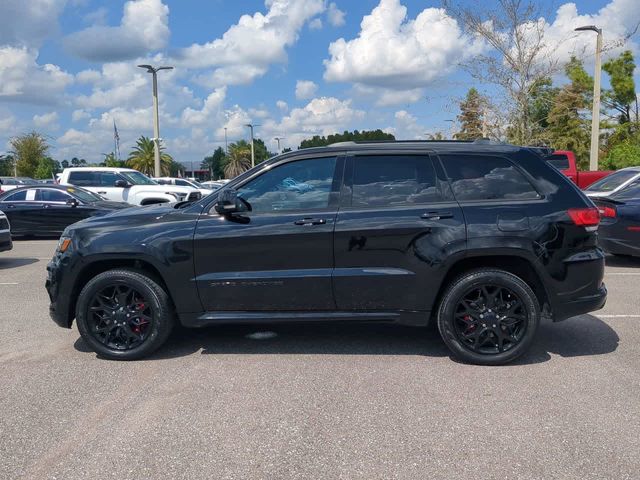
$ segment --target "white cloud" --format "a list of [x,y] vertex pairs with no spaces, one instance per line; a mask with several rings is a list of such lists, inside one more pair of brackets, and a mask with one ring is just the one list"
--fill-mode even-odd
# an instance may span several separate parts
[[316,18],[309,22],[309,28],[312,30],[321,30],[323,26],[322,20],[320,18]]
[[404,110],[396,111],[394,115],[395,122],[395,126],[392,130],[397,139],[406,139],[410,140],[423,138],[425,131],[425,127],[419,124],[416,116]]
[[63,146],[77,146],[82,145],[93,144],[94,142],[92,134],[88,132],[84,132],[77,130],[73,128],[69,128],[63,135],[57,139],[57,143]]
[[72,112],[72,117],[71,117],[73,122],[77,122],[86,119],[90,118],[91,116],[88,112],[82,109],[77,109]]
[[38,47],[44,39],[56,31],[58,27],[57,22],[58,17],[64,7],[66,0],[1,0],[0,5],[0,18],[2,22],[0,30],[0,45],[6,45]]
[[51,64],[40,65],[37,63],[38,51],[27,47],[17,47],[5,46],[0,48],[0,99],[23,102],[52,104],[59,101],[58,96],[62,94],[65,88],[73,82],[73,76],[62,70],[58,66]]
[[131,0],[125,3],[123,15],[120,26],[115,27],[96,25],[70,35],[65,38],[64,43],[67,49],[75,55],[88,60],[100,62],[132,59],[160,49],[164,48],[168,40],[170,33],[168,22],[169,8],[160,0]]
[[183,124],[187,126],[196,126],[210,124],[212,120],[220,115],[223,109],[223,105],[226,95],[226,87],[222,87],[213,91],[206,99],[201,109],[197,110],[190,107],[187,107],[182,113],[181,119]]
[[195,44],[174,53],[172,61],[177,65],[189,68],[212,69],[209,73],[196,78],[199,83],[212,87],[227,85],[246,84],[265,74],[272,63],[285,63],[287,59],[286,48],[291,46],[297,41],[299,33],[305,23],[323,11],[325,7],[323,0],[265,0],[269,11],[265,14],[257,12],[253,15],[244,15],[219,38],[204,44]]
[[53,111],[53,112],[46,113],[41,115],[34,115],[32,120],[35,127],[42,128],[48,128],[55,129],[58,127],[56,123],[59,117],[57,112]]
[[383,97],[377,103],[382,106],[419,99],[422,88],[452,72],[460,60],[480,53],[484,48],[481,43],[470,38],[463,33],[455,20],[448,16],[442,8],[426,8],[414,19],[406,19],[407,9],[397,0],[380,0],[380,4],[362,19],[360,31],[357,38],[351,40],[339,39],[329,45],[330,59],[324,61],[325,69],[324,80],[335,82],[351,82],[361,89],[378,88],[377,94]]
[[340,10],[337,6],[335,2],[330,2],[327,12],[327,17],[331,25],[335,27],[339,27],[345,25],[346,21],[345,20],[346,13]]
[[365,98],[376,106],[384,107],[388,106],[417,103],[424,96],[424,89],[420,88],[405,90],[396,90],[379,87],[368,86],[360,84],[356,84],[354,88],[354,92],[357,96]]
[[286,102],[282,100],[278,100],[276,103],[277,108],[282,112],[284,112],[288,111],[288,107],[289,109],[287,102]]
[[306,99],[313,98],[317,92],[318,86],[315,82],[307,80],[298,80],[296,83],[295,95],[297,99]]

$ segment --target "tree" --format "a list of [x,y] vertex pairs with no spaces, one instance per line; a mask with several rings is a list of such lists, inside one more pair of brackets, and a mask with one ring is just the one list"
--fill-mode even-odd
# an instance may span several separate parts
[[55,173],[58,173],[59,169],[59,164],[49,157],[41,158],[33,176],[37,179],[49,179],[53,178]]
[[224,171],[225,177],[230,179],[239,175],[251,167],[251,153],[250,146],[246,141],[242,140],[237,142],[236,142],[229,145],[229,152],[227,156],[227,161],[224,167]]
[[531,143],[534,137],[531,107],[531,95],[540,84],[557,70],[557,64],[551,52],[558,46],[549,44],[545,41],[544,34],[546,24],[539,19],[543,17],[539,2],[520,0],[499,0],[497,9],[492,10],[484,5],[470,5],[452,0],[444,0],[444,4],[450,15],[460,22],[468,33],[486,42],[492,48],[492,53],[477,55],[463,66],[474,78],[497,85],[503,89],[508,108],[505,120],[509,122],[508,136],[510,141],[517,144],[526,145]]
[[564,69],[571,82],[563,87],[555,97],[554,105],[549,112],[547,134],[552,147],[559,150],[570,150],[574,152],[579,164],[583,168],[588,167],[590,146],[590,122],[582,117],[581,112],[589,107],[589,91],[592,81],[584,69],[581,61],[573,57]]
[[61,162],[61,164],[63,169],[69,167],[69,161],[65,159]]
[[204,169],[208,169],[211,173],[212,179],[217,179],[224,178],[224,169],[226,162],[226,156],[224,150],[220,147],[218,147],[211,156],[208,156],[203,159],[201,166]]
[[484,119],[484,99],[475,88],[470,88],[464,100],[460,102],[460,113],[457,118],[461,125],[461,131],[454,135],[455,139],[462,140],[472,140],[484,137],[483,125]]
[[73,157],[71,160],[71,166],[74,167],[80,167],[88,165],[85,159],[78,159],[77,157]]
[[[128,166],[148,175],[155,176],[155,166],[154,143],[151,139],[145,136],[140,136],[129,155],[127,162]],[[161,171],[162,175],[170,175],[172,157],[168,154],[164,152],[164,148],[160,141],[160,155]]]
[[640,120],[638,114],[638,100],[636,94],[634,77],[635,64],[633,54],[628,50],[620,54],[618,58],[609,59],[603,66],[603,70],[608,73],[610,78],[611,90],[607,91],[603,96],[604,103],[610,108],[616,111],[620,125],[626,123],[633,121],[637,123]]
[[276,155],[269,151],[264,142],[264,141],[258,138],[254,138],[254,147],[255,163],[257,164],[262,162]]
[[388,140],[395,140],[394,135],[384,132],[379,129],[371,131],[361,131],[355,130],[351,132],[345,130],[342,134],[337,133],[332,135],[324,136],[314,136],[310,139],[303,140],[298,149],[325,146],[338,142],[349,141],[365,141]]
[[14,176],[14,157],[11,155],[0,155],[0,176]]
[[33,177],[41,159],[45,158],[49,150],[49,146],[44,136],[36,132],[32,132],[11,139],[10,142],[12,149],[12,153],[16,159],[17,174],[23,176]]
[[115,154],[115,153],[112,152],[107,154],[103,154],[104,156],[104,161],[103,159],[104,166],[109,167],[124,167],[126,164],[126,162],[118,159]]
[[640,162],[640,135],[637,134],[635,138],[617,144],[609,150],[602,164],[603,168],[608,169],[614,169],[614,170],[631,166],[637,166]]

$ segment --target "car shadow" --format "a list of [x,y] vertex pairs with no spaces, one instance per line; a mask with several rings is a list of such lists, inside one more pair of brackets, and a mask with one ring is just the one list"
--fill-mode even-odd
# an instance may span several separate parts
[[640,257],[624,256],[618,256],[608,255],[606,258],[606,266],[613,267],[621,267],[636,268],[640,268]]
[[35,263],[40,261],[36,258],[8,257],[0,258],[0,270],[16,268],[28,265]]
[[[412,355],[430,357],[452,357],[435,328],[421,328],[384,324],[353,324],[315,323],[311,324],[275,324],[259,326],[251,325],[230,325],[193,329],[177,328],[165,346],[151,356],[148,360],[177,358],[199,352],[209,355],[278,355],[282,354],[295,355],[323,354],[340,355]],[[525,365],[546,362],[555,354],[565,358],[609,354],[617,349],[619,338],[616,332],[603,321],[591,315],[584,315],[554,324],[548,322],[542,323],[530,351],[511,365]],[[85,352],[89,350],[80,337],[76,342],[76,349]]]

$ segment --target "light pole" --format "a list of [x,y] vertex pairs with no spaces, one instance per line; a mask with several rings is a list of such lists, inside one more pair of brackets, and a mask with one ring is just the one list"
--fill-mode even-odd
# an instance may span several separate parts
[[225,145],[225,155],[228,155],[228,148],[227,131],[227,127],[224,127]]
[[172,66],[168,66],[152,67],[154,66],[143,64],[145,65],[138,65],[138,67],[146,69],[148,73],[152,73],[153,95],[154,121],[154,169],[156,177],[161,177],[160,144],[159,120],[158,103],[157,78],[157,72],[161,70],[170,70],[174,68]]
[[261,126],[258,124],[251,124],[249,123],[244,125],[250,128],[251,140],[251,166],[253,167],[255,166],[255,162],[254,141],[254,127]]
[[286,138],[287,137],[274,137],[274,141],[275,139],[277,142],[278,153],[281,153],[280,145],[280,141]]
[[575,31],[593,31],[597,33],[594,81],[593,101],[592,110],[592,123],[591,136],[590,159],[589,165],[591,171],[598,170],[599,135],[600,126],[599,122],[600,112],[601,66],[602,36],[602,30],[594,25],[587,25],[575,29]]
[[449,133],[450,139],[453,140],[454,134],[453,132],[455,124],[455,120],[451,119],[446,119],[445,122],[450,122],[450,126]]

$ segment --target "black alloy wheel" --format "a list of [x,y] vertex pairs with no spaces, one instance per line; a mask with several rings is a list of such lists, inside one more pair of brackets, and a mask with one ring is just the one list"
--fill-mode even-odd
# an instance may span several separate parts
[[76,318],[78,329],[84,341],[97,353],[104,358],[126,360],[138,359],[148,355],[162,345],[171,333],[175,320],[174,308],[170,298],[158,280],[145,272],[123,269],[116,269],[103,272],[91,279],[82,290],[78,298],[76,309]]
[[448,286],[443,296],[438,310],[437,321],[439,331],[445,343],[456,357],[465,362],[483,365],[500,365],[512,361],[523,354],[529,349],[538,327],[540,316],[540,309],[537,297],[527,283],[512,273],[496,269],[478,269],[463,274]]

